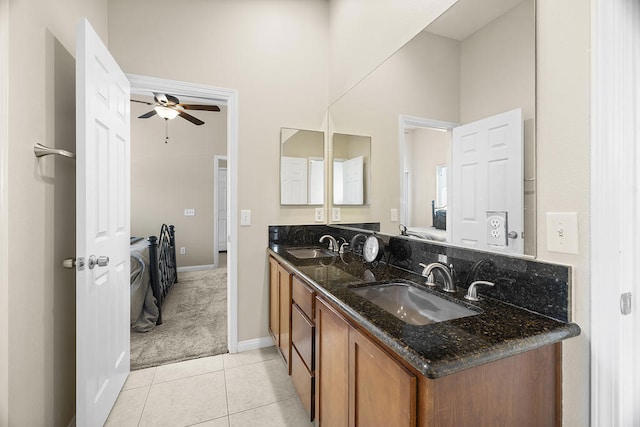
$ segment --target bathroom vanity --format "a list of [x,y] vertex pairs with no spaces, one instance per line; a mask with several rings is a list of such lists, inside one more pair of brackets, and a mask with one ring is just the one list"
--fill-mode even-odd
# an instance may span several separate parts
[[[531,311],[497,299],[484,297],[473,304],[463,299],[467,290],[458,286],[456,293],[444,293],[440,287],[429,289],[424,288],[425,277],[415,272],[395,266],[390,258],[375,265],[362,262],[361,258],[351,253],[333,254],[322,251],[315,236],[296,240],[297,247],[321,251],[303,256],[292,250],[291,242],[271,238],[268,253],[270,272],[270,330],[288,368],[293,382],[310,419],[326,426],[344,425],[453,426],[503,425],[536,426],[559,425],[561,418],[561,340],[578,335],[581,329],[575,324]],[[469,310],[461,317],[429,323],[411,321],[378,305],[357,291],[394,281],[404,283]]]

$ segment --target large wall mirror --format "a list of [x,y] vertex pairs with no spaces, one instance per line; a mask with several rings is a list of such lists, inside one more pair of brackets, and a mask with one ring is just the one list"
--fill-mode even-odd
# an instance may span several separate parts
[[[499,177],[512,194],[518,194],[521,201],[520,213],[508,213],[511,219],[521,216],[522,222],[512,240],[505,240],[512,250],[516,238],[520,247],[515,253],[498,246],[477,246],[463,239],[454,244],[532,256],[536,255],[535,133],[535,0],[493,0],[487,1],[459,0],[453,6],[330,106],[331,132],[371,135],[371,157],[370,180],[372,190],[369,204],[352,213],[351,222],[380,222],[382,233],[398,234],[401,223],[418,236],[452,245],[454,212],[450,210],[457,200],[464,205],[477,192],[465,184],[466,194],[459,194],[460,166],[452,163],[454,128],[468,126],[508,112],[519,111],[522,150],[511,159],[520,164],[521,174],[509,175],[495,167],[493,178]],[[488,217],[483,210],[481,220],[485,241],[490,232],[486,227]],[[506,207],[486,210],[505,211]],[[478,189],[486,185],[478,181]],[[467,179],[464,183],[477,183]]]
[[325,167],[324,160],[324,132],[289,128],[281,128],[280,188],[281,205],[324,205],[324,198]]

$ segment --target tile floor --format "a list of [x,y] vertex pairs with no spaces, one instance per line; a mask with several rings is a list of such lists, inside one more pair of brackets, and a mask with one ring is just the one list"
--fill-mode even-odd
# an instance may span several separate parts
[[174,427],[189,426],[212,427],[289,426],[293,427],[314,426],[308,419],[276,348],[271,347],[237,354],[227,354],[175,363],[131,372],[106,422],[106,426],[169,426]]

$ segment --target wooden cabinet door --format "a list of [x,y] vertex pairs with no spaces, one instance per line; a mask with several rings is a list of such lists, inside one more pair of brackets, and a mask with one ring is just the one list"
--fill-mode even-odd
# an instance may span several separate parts
[[351,327],[349,334],[349,426],[409,426],[414,427],[416,423],[416,377],[399,364],[381,348],[356,330]]
[[291,273],[282,266],[278,264],[279,288],[279,333],[280,331],[279,346],[280,350],[286,362],[289,374],[291,374],[291,368],[290,364],[291,356],[291,293],[292,276]]
[[348,379],[349,326],[346,321],[320,299],[316,299],[316,412],[319,426],[332,427],[347,427],[349,410]]
[[278,348],[280,345],[280,338],[279,323],[280,319],[279,308],[279,281],[278,262],[273,258],[269,256],[269,268],[270,272],[269,291],[269,331],[274,341],[274,343]]

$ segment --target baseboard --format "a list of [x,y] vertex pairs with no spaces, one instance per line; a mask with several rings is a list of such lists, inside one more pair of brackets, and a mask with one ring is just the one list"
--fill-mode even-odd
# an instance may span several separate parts
[[263,337],[250,340],[239,341],[237,346],[238,352],[241,352],[253,350],[261,348],[270,347],[274,345],[273,339],[269,336]]
[[214,269],[214,264],[209,264],[211,265],[201,265],[191,266],[179,267],[177,268],[177,272],[195,271],[208,270]]

